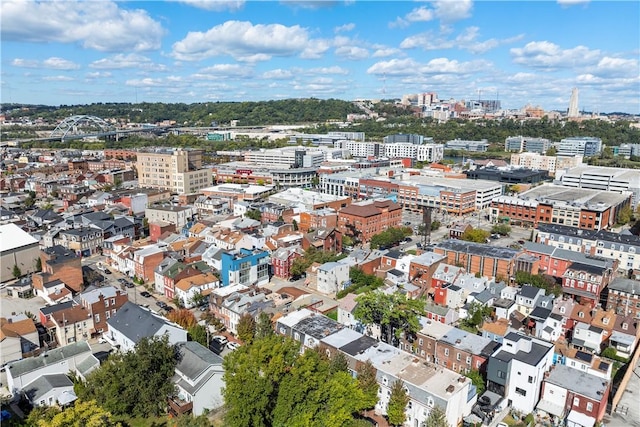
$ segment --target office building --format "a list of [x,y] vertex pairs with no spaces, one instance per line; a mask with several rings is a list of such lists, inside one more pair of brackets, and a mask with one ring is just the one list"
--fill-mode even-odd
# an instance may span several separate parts
[[602,141],[600,138],[592,137],[569,137],[561,140],[561,141],[554,144],[557,151],[557,155],[565,156],[576,155],[581,155],[585,157],[597,156],[602,150]]
[[434,138],[425,138],[424,136],[415,134],[396,134],[392,135],[384,136],[383,141],[385,144],[390,143],[406,143],[418,145],[424,144],[425,142],[432,143]]
[[568,111],[567,117],[572,118],[580,117],[579,116],[578,101],[578,97],[579,93],[578,89],[574,87],[572,90]]
[[212,184],[212,175],[211,170],[202,167],[202,152],[198,150],[188,150],[179,149],[154,152],[137,152],[137,161],[138,181],[140,187],[163,189],[180,194],[186,194],[193,193]]
[[328,153],[324,150],[314,149],[308,149],[304,147],[288,147],[279,149],[265,149],[257,151],[250,151],[246,152],[244,158],[245,162],[249,162],[258,165],[272,165],[277,168],[281,169],[292,168],[318,168],[327,158]]
[[550,141],[545,138],[538,138],[517,136],[506,137],[505,144],[505,151],[516,152],[520,153],[523,152],[538,153],[543,154],[547,152],[551,145]]
[[562,185],[569,187],[591,189],[603,191],[622,192],[632,192],[632,206],[637,206],[640,202],[640,171],[631,169],[606,167],[582,165],[565,171],[557,170],[556,177]]
[[461,150],[475,152],[486,152],[490,145],[486,139],[479,141],[475,141],[459,140],[453,140],[447,141],[445,145],[444,149]]

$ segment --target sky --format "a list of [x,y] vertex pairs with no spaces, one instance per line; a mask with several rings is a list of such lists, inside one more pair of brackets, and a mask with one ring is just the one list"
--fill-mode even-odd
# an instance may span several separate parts
[[567,110],[573,86],[579,89],[579,108],[587,111],[640,113],[640,1],[539,0],[535,1],[482,1],[460,0],[420,1],[249,1],[237,0],[113,1],[101,0],[69,1],[24,1],[2,0],[0,7],[1,72],[0,76],[1,102],[62,105],[102,102],[178,102],[255,101],[293,98],[378,99],[400,98],[404,95],[435,91],[441,100],[500,99],[503,108],[516,109],[529,104],[549,110]]

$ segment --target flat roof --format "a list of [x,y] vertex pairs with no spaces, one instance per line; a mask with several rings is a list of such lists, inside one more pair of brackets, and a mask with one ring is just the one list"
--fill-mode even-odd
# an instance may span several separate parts
[[594,400],[600,401],[608,386],[608,381],[602,378],[574,368],[569,367],[564,365],[556,364],[549,373],[545,381]]
[[0,253],[32,245],[38,245],[38,240],[22,229],[13,223],[7,223],[9,224],[0,225]]

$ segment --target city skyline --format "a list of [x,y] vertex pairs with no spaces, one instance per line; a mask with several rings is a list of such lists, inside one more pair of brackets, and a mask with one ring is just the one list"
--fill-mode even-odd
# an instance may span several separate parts
[[520,108],[526,104],[539,105],[548,110],[568,110],[572,87],[580,89],[579,111],[640,113],[640,4],[636,2],[593,2],[578,0],[531,2],[493,2],[447,1],[428,2],[298,1],[265,2],[185,0],[169,2],[54,2],[4,1],[0,4],[2,61],[1,102],[56,105],[101,102],[179,102],[252,101],[313,97],[325,99],[398,98],[411,93],[436,92],[441,99],[500,99],[504,109]]

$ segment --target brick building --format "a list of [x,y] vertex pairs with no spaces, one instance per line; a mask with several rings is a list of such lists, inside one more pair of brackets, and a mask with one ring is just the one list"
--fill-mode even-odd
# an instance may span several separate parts
[[562,288],[565,295],[570,295],[580,303],[595,307],[600,301],[601,294],[608,285],[612,278],[612,272],[611,268],[584,263],[574,262],[568,267],[563,276]]
[[104,333],[108,330],[107,320],[117,312],[128,300],[128,295],[126,292],[111,286],[107,286],[80,294],[80,304],[89,314],[93,319],[93,327],[90,331],[91,336]]
[[82,291],[83,287],[83,279],[81,259],[74,251],[58,245],[40,250],[40,255],[42,271],[46,276],[44,280],[48,282],[58,279],[68,286],[76,292]]
[[391,227],[399,227],[402,222],[402,207],[398,204],[389,200],[377,200],[363,203],[353,204],[340,210],[338,214],[338,228],[343,234],[353,236],[364,242],[368,242],[371,237],[384,231]]

